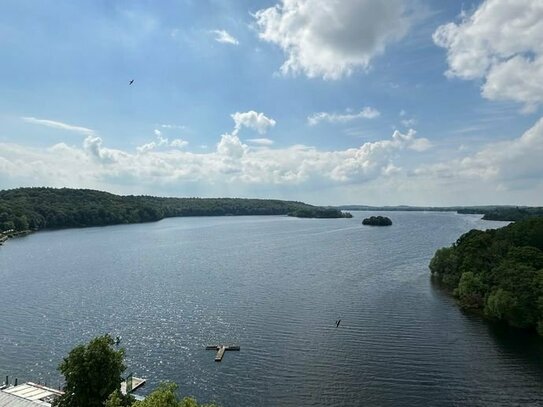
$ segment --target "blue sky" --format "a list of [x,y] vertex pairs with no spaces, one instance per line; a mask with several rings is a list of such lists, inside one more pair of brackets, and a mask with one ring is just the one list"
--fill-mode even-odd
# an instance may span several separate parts
[[317,204],[415,204],[422,205],[517,204],[542,205],[543,126],[540,122],[543,97],[543,5],[537,0],[434,1],[426,0],[277,0],[267,1],[223,0],[105,1],[57,1],[3,0],[0,13],[0,188],[43,185],[94,188],[124,194],[147,194],[177,196],[232,196],[295,199]]

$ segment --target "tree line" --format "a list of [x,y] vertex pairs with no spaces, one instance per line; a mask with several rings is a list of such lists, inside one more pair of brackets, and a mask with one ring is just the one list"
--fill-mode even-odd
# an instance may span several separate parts
[[41,187],[37,188],[22,188],[0,191],[0,232],[11,230],[16,231],[111,225],[157,221],[168,217],[191,216],[286,215],[310,217],[343,217],[342,212],[336,209],[318,207],[295,201],[230,198],[165,198],[149,196],[120,196],[105,192],[87,189],[51,188]]
[[458,213],[465,214],[483,214],[483,220],[508,221],[518,221],[537,216],[543,216],[543,207],[496,207],[494,208],[478,208],[480,209],[467,208],[458,210]]
[[473,230],[461,236],[452,246],[438,249],[429,265],[432,274],[448,288],[452,291],[462,308],[479,311],[489,318],[506,322],[512,326],[536,330],[543,336],[543,217],[533,217],[499,229],[483,231]]

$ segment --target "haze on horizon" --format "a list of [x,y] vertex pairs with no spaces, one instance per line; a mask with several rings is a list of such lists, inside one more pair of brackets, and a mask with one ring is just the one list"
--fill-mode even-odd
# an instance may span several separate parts
[[163,196],[250,197],[297,200],[315,204],[417,205],[436,206],[492,204],[542,205],[543,189],[543,4],[540,0],[443,2],[438,0],[213,0],[117,1],[113,2],[4,0],[0,8],[0,189],[28,186],[91,188],[122,194],[143,194]]

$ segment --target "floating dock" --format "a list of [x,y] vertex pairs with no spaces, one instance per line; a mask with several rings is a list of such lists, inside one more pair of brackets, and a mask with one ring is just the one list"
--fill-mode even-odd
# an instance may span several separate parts
[[215,357],[215,361],[217,362],[221,362],[223,358],[225,351],[240,351],[240,346],[236,346],[232,345],[229,346],[225,345],[208,345],[210,346],[206,346],[206,350],[216,350],[217,352]]

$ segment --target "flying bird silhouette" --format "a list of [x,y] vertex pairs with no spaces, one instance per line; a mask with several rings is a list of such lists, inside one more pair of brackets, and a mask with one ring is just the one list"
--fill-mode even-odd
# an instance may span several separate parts
[[129,85],[132,85],[134,83],[134,79],[133,79],[129,81]]

